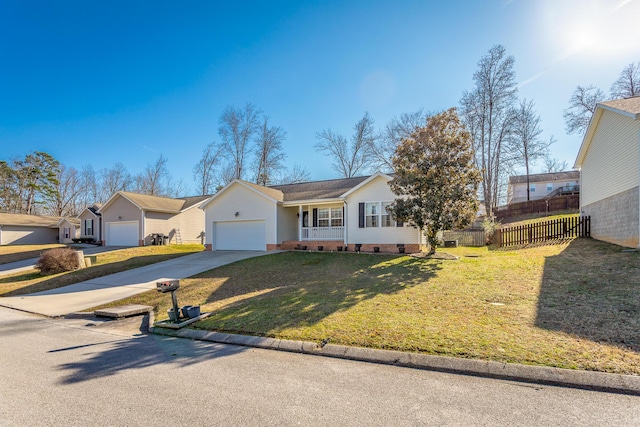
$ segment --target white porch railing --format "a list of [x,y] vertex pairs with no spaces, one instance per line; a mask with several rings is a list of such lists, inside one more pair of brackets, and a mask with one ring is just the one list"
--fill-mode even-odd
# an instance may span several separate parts
[[301,240],[344,240],[344,227],[340,227],[302,227],[302,233]]

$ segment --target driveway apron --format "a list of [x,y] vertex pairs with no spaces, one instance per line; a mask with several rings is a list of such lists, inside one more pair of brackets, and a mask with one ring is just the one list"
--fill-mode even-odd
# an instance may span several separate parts
[[268,254],[266,252],[250,251],[205,251],[142,267],[109,275],[67,286],[46,291],[18,296],[0,298],[0,305],[28,312],[54,317],[61,316],[118,300],[150,290],[155,289],[157,281],[186,278],[208,270],[244,259]]

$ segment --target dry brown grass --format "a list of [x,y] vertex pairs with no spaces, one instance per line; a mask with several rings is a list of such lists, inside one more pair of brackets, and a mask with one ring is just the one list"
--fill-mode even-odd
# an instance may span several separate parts
[[8,245],[0,246],[0,264],[2,264],[34,258],[38,258],[41,254],[43,252],[49,249],[56,248],[65,247],[65,245],[57,244],[50,244],[46,245]]

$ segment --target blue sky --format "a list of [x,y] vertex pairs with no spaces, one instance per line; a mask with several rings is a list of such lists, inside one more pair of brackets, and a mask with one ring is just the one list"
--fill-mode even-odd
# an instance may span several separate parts
[[90,164],[97,170],[122,162],[133,175],[162,155],[168,158],[170,174],[194,193],[192,170],[206,144],[218,139],[218,119],[225,106],[253,103],[286,132],[287,164],[307,167],[313,179],[335,178],[329,159],[315,153],[316,133],[328,128],[349,136],[355,123],[367,110],[381,129],[392,117],[421,108],[432,113],[458,105],[463,91],[472,89],[478,61],[494,44],[503,44],[514,58],[520,96],[535,100],[546,139],[553,134],[558,141],[552,148],[553,155],[573,165],[582,137],[565,133],[562,112],[576,86],[594,84],[607,92],[624,65],[640,60],[639,0],[614,0],[356,1],[106,1],[1,1],[0,10],[0,159],[7,160],[36,150],[48,152],[68,167],[79,169]]

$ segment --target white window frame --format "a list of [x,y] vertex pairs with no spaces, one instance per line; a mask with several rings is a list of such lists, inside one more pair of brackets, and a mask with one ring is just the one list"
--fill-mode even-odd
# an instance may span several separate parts
[[386,207],[392,204],[392,201],[387,201],[383,202],[365,202],[365,220],[364,222],[365,228],[390,227],[394,226],[391,216],[387,211]]
[[387,209],[393,202],[381,202],[381,220],[380,222],[382,227],[390,227],[394,226],[391,216]]
[[536,185],[535,183],[531,183],[529,189],[530,193],[535,192],[536,190]]
[[379,227],[380,221],[380,202],[365,202],[365,228],[375,228]]
[[546,191],[547,190],[549,192],[553,191],[553,183],[547,183]]
[[330,225],[333,227],[339,227],[343,226],[343,208],[341,207],[334,207],[330,208]]
[[317,213],[317,227],[336,227],[343,226],[343,212],[342,207],[332,207],[330,208],[318,208]]

